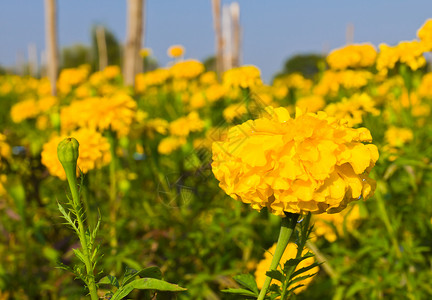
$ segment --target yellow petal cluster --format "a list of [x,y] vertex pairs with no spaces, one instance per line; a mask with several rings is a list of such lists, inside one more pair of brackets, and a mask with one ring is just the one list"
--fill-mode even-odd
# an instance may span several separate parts
[[407,143],[413,140],[413,133],[411,129],[407,128],[399,128],[391,125],[385,133],[385,139],[389,146],[394,147],[402,147]]
[[[255,276],[256,282],[259,289],[262,289],[266,276],[266,272],[269,270],[274,253],[276,249],[276,243],[269,249],[264,254],[264,258],[258,264],[256,269]],[[285,262],[296,257],[297,253],[297,245],[294,243],[289,243],[281,259],[280,264],[282,266],[284,266]],[[302,285],[300,288],[295,289],[294,293],[298,294],[305,290],[312,280],[314,276],[311,276],[292,285],[290,288],[293,288],[297,286]],[[308,267],[315,262],[313,257],[309,257],[301,261],[298,265],[295,270],[296,271],[302,268]],[[294,279],[298,277],[317,274],[319,270],[319,266],[317,266],[293,278]],[[273,279],[272,284],[282,285],[278,280],[277,280]],[[304,248],[302,255],[304,255],[311,251],[306,248]]]
[[205,69],[203,64],[200,62],[196,60],[187,60],[185,61],[179,62],[172,66],[170,69],[171,74],[173,78],[178,79],[186,79],[188,80],[196,77],[203,73]]
[[314,213],[337,212],[345,208],[348,203],[361,197],[365,199],[371,196],[374,190],[374,182],[368,175],[378,158],[378,151],[376,145],[368,144],[372,139],[369,131],[365,128],[354,129],[334,118],[329,117],[323,112],[304,114],[298,109],[295,118],[291,118],[287,109],[267,107],[265,115],[259,119],[251,120],[230,129],[226,141],[213,143],[213,160],[212,167],[215,177],[220,181],[219,186],[231,197],[249,204],[257,210],[267,207],[270,212],[283,217],[285,212],[298,213],[310,212]]
[[161,140],[158,146],[158,152],[161,154],[167,155],[171,153],[179,148],[183,145],[186,144],[186,139],[183,137],[170,136],[165,138]]
[[373,45],[369,44],[352,44],[339,49],[333,50],[326,58],[327,62],[331,69],[340,70],[350,68],[359,68],[372,66],[375,62],[377,55],[377,53]]
[[13,121],[13,122],[18,123],[22,122],[22,121],[27,119],[36,117],[40,112],[39,107],[36,100],[31,98],[30,99],[24,100],[17,103],[12,106],[10,114]]
[[345,119],[350,127],[363,123],[363,117],[370,113],[370,114],[375,115],[379,115],[379,110],[375,108],[375,102],[369,95],[365,93],[355,94],[349,98],[343,98],[341,102],[334,103],[330,104],[325,108],[325,112],[330,116],[339,119]]
[[296,102],[296,106],[305,112],[312,112],[312,113],[316,112],[320,110],[325,106],[325,102],[324,98],[318,95],[310,95],[303,97],[299,98]]
[[63,168],[58,159],[57,152],[57,147],[59,143],[69,136],[77,139],[80,145],[79,152],[79,156],[77,164],[78,167],[84,174],[91,170],[107,165],[111,161],[110,146],[108,140],[99,133],[90,129],[83,128],[70,134],[71,135],[56,136],[50,139],[44,146],[41,154],[42,162],[48,169],[51,174],[58,177],[63,180],[65,180],[66,176]]
[[425,21],[425,22],[422,26],[417,32],[417,35],[420,40],[421,41],[430,44],[432,44],[432,19],[429,19]]
[[387,74],[388,69],[393,69],[398,61],[405,64],[412,70],[416,70],[422,67],[426,64],[426,59],[422,54],[428,50],[424,43],[414,40],[412,41],[405,41],[401,42],[397,45],[392,47],[385,44],[380,44],[379,48],[380,52],[377,59],[376,66],[377,70],[382,74]]
[[181,45],[173,45],[168,48],[167,53],[169,57],[176,58],[183,56],[185,52],[185,48]]
[[100,131],[110,129],[116,132],[120,137],[128,134],[132,123],[135,117],[137,104],[130,96],[124,93],[118,93],[111,96],[102,98],[96,97],[86,99],[72,102],[69,106],[62,108],[61,113],[61,121],[62,129],[65,133],[79,127],[84,127],[96,129]]
[[253,88],[262,85],[262,81],[260,76],[260,71],[257,67],[252,65],[243,66],[236,68],[231,69],[226,71],[223,75],[223,85],[230,88]]
[[160,68],[149,72],[138,74],[137,75],[135,79],[135,86],[136,92],[141,93],[145,91],[148,87],[162,84],[169,78],[170,74],[169,70]]
[[60,74],[57,83],[57,87],[60,93],[62,94],[66,94],[70,92],[73,87],[79,84],[84,82],[87,78],[90,72],[90,66],[86,65],[83,65],[77,68],[71,68],[63,69]]
[[171,134],[172,135],[182,137],[186,137],[192,132],[197,132],[203,130],[204,126],[204,121],[200,119],[199,114],[195,111],[193,111],[184,117],[182,117],[174,121],[169,124],[169,130]]
[[6,137],[5,135],[0,133],[0,169],[2,165],[2,159],[9,159],[11,156],[11,148],[7,142],[6,141]]

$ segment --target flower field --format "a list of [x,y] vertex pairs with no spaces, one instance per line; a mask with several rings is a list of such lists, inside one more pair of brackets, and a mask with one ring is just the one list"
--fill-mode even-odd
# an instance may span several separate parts
[[[231,69],[219,75],[207,69],[201,61],[183,58],[184,50],[180,45],[169,48],[174,61],[169,66],[138,74],[133,88],[124,85],[120,68],[114,65],[93,73],[87,65],[62,70],[57,81],[57,95],[52,97],[49,79],[0,75],[0,299],[84,299],[93,293],[102,299],[245,299],[432,299],[432,74],[428,60],[432,51],[432,20],[428,20],[409,41],[402,41],[396,45],[353,44],[330,52],[318,66],[319,72],[311,78],[299,73],[279,75],[269,84],[264,83],[257,67],[249,65]],[[79,142],[79,155],[68,175],[58,145],[71,138]],[[147,286],[141,281],[127,289],[133,278],[156,279],[158,286]],[[283,248],[280,235],[285,225],[292,230]],[[89,243],[89,258],[84,240]]]

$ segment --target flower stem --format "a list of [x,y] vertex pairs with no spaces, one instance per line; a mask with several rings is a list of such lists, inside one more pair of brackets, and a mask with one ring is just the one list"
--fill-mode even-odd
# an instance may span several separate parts
[[89,289],[90,295],[92,300],[98,300],[96,285],[93,270],[92,263],[90,258],[91,256],[87,238],[85,232],[84,223],[82,217],[81,210],[82,210],[80,202],[78,189],[75,171],[71,168],[65,168],[66,175],[71,192],[72,196],[72,200],[73,208],[76,213],[76,218],[78,225],[79,237],[82,249],[87,275],[87,284]]
[[[284,252],[295,229],[296,224],[300,214],[286,213],[286,217],[282,219],[281,224],[281,228],[276,248],[270,267],[269,271],[276,270],[282,256]],[[267,275],[265,281],[257,300],[264,300],[266,294],[271,282],[272,278]]]

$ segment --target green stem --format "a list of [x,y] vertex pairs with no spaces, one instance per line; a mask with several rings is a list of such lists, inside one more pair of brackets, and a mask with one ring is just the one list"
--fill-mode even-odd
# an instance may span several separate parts
[[75,171],[71,168],[65,168],[66,175],[71,192],[72,196],[73,204],[73,208],[76,213],[76,217],[78,224],[79,237],[83,253],[85,266],[86,267],[89,292],[92,300],[98,300],[96,285],[93,270],[92,263],[90,258],[91,256],[85,231],[83,219],[81,217],[81,207],[76,177]]
[[109,211],[110,221],[110,245],[112,249],[112,254],[115,255],[117,250],[118,244],[116,228],[117,214],[119,208],[119,204],[117,200],[117,196],[116,173],[116,155],[115,150],[116,146],[114,133],[112,131],[108,131],[108,138],[110,145],[111,161],[109,166],[110,182],[109,198],[110,208],[109,206],[110,212]]
[[[286,217],[282,219],[281,224],[281,228],[276,248],[270,267],[269,271],[276,270],[282,256],[286,248],[293,233],[299,217],[299,214],[286,213]],[[272,278],[267,275],[265,281],[257,300],[264,300],[271,282]]]

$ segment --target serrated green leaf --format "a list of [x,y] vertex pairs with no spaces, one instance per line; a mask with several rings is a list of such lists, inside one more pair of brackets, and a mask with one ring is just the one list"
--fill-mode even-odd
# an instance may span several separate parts
[[283,282],[285,278],[285,277],[280,271],[276,270],[271,270],[266,272],[266,276],[268,276],[281,282]]
[[236,282],[245,287],[256,294],[257,295],[259,294],[259,290],[256,283],[254,276],[250,274],[240,274],[233,277],[233,278]]
[[306,267],[301,268],[297,270],[291,274],[290,278],[293,278],[300,274],[301,274],[310,270],[320,265],[320,263],[316,263],[316,262]]
[[119,300],[123,298],[129,294],[133,289],[152,290],[163,291],[167,291],[176,292],[185,291],[186,289],[174,284],[169,283],[162,280],[151,278],[141,278],[133,281],[117,290],[111,300]]
[[99,280],[98,284],[106,284],[114,286],[118,288],[119,288],[119,283],[116,277],[111,275],[108,275]]
[[288,286],[290,286],[294,284],[304,280],[308,278],[312,277],[316,274],[311,274],[309,275],[301,276],[297,277],[289,282]]
[[246,289],[239,288],[237,289],[230,288],[228,289],[221,290],[221,292],[235,294],[239,295],[252,297],[257,298],[258,295],[251,291]]

